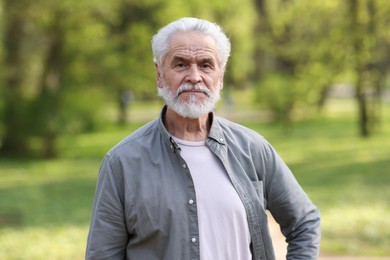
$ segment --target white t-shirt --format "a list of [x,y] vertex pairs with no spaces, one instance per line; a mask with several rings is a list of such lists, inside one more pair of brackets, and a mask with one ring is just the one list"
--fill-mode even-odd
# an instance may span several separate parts
[[205,145],[205,141],[195,142],[182,140],[174,138],[181,149],[181,155],[187,163],[195,186],[197,204],[199,227],[200,259],[205,260],[251,260],[250,244],[251,240],[248,226],[246,213],[243,205],[227,174],[225,169],[220,161]]

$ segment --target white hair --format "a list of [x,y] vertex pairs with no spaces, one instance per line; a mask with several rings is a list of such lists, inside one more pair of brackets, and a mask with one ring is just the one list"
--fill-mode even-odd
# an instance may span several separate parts
[[213,38],[218,48],[219,56],[218,58],[219,64],[224,70],[230,55],[231,47],[230,41],[220,26],[214,23],[204,20],[196,18],[186,17],[172,22],[159,30],[157,34],[153,36],[152,41],[152,49],[154,58],[154,62],[159,65],[162,65],[164,59],[169,47],[169,41],[171,36],[177,32],[194,31],[200,32],[210,36]]

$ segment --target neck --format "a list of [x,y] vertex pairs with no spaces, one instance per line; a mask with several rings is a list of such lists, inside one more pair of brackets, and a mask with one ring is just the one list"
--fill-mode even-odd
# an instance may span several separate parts
[[175,112],[175,111],[168,107],[164,116],[163,121],[166,128],[170,134],[180,139],[190,141],[201,141],[207,139],[211,123],[208,114],[207,114],[195,119],[185,118]]

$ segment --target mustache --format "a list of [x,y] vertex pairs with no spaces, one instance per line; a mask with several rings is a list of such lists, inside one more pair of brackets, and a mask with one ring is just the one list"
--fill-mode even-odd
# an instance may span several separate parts
[[182,93],[186,91],[189,91],[194,90],[199,91],[203,93],[208,97],[210,97],[211,93],[211,91],[203,84],[191,84],[187,83],[182,85],[177,89],[176,94],[176,96],[178,96]]

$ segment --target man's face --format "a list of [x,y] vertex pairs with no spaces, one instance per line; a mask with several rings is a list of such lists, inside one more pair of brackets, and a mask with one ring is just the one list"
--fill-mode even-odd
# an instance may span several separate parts
[[179,114],[184,117],[193,118],[197,118],[210,112],[214,107],[220,96],[220,91],[223,85],[223,70],[219,64],[217,47],[213,38],[202,33],[196,32],[179,32],[172,36],[169,43],[169,49],[164,59],[162,66],[157,65],[157,82],[159,90],[159,94],[164,98],[168,106],[175,110]]

